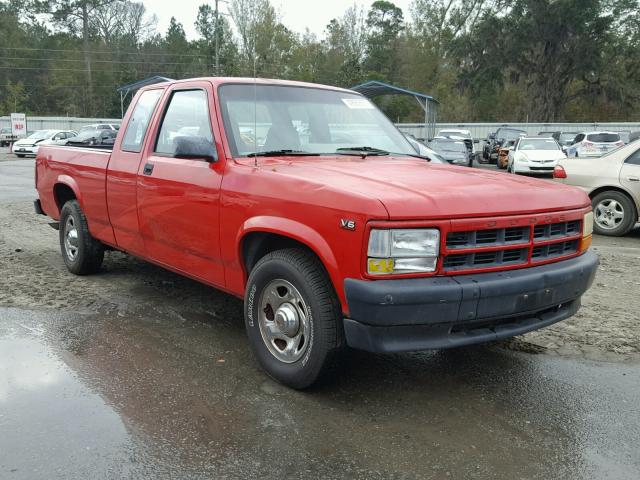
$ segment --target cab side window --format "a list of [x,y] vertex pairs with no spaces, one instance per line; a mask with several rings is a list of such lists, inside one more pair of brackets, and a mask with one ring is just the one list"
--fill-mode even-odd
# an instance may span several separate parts
[[576,136],[572,143],[573,144],[575,144],[581,142],[583,139],[584,141],[585,136],[584,134],[580,134]]
[[635,165],[640,165],[640,149],[639,149],[628,157],[625,161],[625,163]]
[[121,149],[125,151],[137,153],[141,151],[142,145],[152,114],[161,95],[162,90],[157,89],[147,91],[141,94],[128,123],[122,143]]
[[178,137],[198,137],[212,143],[213,139],[210,122],[207,96],[204,90],[185,90],[173,92],[169,104],[165,112],[161,127],[156,141],[155,152],[161,154],[172,156],[175,151],[175,142]]

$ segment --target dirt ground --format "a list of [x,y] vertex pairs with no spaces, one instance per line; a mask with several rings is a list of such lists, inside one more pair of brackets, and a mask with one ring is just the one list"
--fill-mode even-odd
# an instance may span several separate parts
[[[105,313],[123,316],[137,313],[154,314],[173,317],[178,321],[242,322],[242,301],[119,252],[107,252],[102,274],[77,278],[66,271],[60,255],[57,232],[47,225],[47,218],[35,215],[29,202],[0,205],[0,306],[43,309],[72,310],[82,313]],[[573,318],[542,330],[499,344],[501,348],[530,352],[617,362],[640,359],[640,228],[625,238],[594,237],[594,248],[600,257],[601,265],[593,286],[583,299],[583,307]]]

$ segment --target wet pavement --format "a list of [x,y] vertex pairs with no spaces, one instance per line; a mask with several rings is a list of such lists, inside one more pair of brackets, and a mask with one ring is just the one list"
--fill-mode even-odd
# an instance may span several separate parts
[[59,313],[0,308],[0,479],[63,478],[67,479],[106,478],[468,478],[594,478],[637,479],[640,468],[640,373],[639,364],[594,362],[508,351],[490,346],[431,353],[380,356],[357,352],[346,353],[339,376],[307,392],[294,392],[266,378],[249,355],[241,322],[202,317],[180,320],[156,317]]

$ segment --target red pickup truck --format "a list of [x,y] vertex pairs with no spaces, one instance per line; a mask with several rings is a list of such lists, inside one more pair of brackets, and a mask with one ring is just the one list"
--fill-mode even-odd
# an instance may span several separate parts
[[127,113],[112,150],[56,146],[42,146],[36,159],[36,211],[57,220],[63,259],[71,273],[82,275],[99,271],[105,250],[118,249],[243,298],[249,344],[259,363],[274,378],[297,389],[311,385],[335,360],[344,345],[379,353],[457,347],[509,337],[553,324],[574,314],[595,275],[598,259],[589,249],[593,221],[589,198],[580,190],[550,182],[469,168],[438,164],[418,155],[411,144],[371,102],[357,93],[338,88],[286,81],[230,78],[205,78],[164,83],[139,90]]

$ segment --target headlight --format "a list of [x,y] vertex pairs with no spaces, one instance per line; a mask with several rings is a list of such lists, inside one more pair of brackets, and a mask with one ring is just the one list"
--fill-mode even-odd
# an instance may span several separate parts
[[439,252],[440,232],[436,229],[403,229],[383,230],[375,229],[370,232],[368,248],[368,256],[367,269],[369,274],[376,275],[428,272],[435,271]]
[[591,211],[584,215],[583,220],[583,227],[582,238],[580,242],[580,252],[586,251],[590,246],[592,242],[593,225],[594,217],[593,212]]
[[593,211],[589,211],[591,212],[586,213],[583,218],[583,237],[586,237],[592,235],[593,231],[594,216]]

